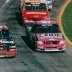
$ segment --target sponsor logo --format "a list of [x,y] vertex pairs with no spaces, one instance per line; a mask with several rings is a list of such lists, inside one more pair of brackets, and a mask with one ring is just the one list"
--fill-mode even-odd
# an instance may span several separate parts
[[46,12],[28,12],[25,14],[46,14]]
[[42,34],[37,37],[41,38],[62,38],[62,35],[58,34]]
[[0,40],[0,43],[13,43],[15,42],[11,41]]

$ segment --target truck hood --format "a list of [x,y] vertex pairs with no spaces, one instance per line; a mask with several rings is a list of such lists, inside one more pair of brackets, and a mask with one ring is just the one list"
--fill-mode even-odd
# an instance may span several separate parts
[[63,37],[61,33],[42,33],[44,34],[40,33],[37,33],[36,35],[39,41],[40,40],[63,40]]
[[23,14],[24,18],[32,19],[39,20],[45,18],[49,18],[49,16],[48,11],[44,10],[24,10]]

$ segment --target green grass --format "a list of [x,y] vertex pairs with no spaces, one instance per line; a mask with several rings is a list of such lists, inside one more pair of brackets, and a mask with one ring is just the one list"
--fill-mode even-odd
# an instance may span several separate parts
[[64,12],[62,18],[62,25],[65,33],[67,37],[68,37],[71,42],[72,42],[72,1],[67,7]]

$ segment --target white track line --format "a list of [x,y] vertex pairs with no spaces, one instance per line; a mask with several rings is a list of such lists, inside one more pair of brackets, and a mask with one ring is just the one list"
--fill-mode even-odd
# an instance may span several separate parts
[[0,9],[0,12],[2,12],[4,8],[10,0],[6,0],[2,5]]
[[9,1],[10,0],[6,0],[5,4],[6,2],[6,5]]

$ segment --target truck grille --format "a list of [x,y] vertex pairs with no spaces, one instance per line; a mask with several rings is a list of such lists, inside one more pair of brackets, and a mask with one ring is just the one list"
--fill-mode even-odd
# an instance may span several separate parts
[[51,49],[55,48],[54,49],[58,47],[47,47],[46,48]]
[[58,41],[44,41],[44,44],[58,44],[60,42]]

